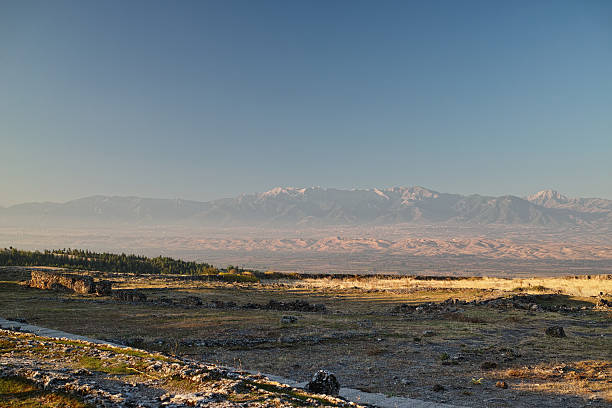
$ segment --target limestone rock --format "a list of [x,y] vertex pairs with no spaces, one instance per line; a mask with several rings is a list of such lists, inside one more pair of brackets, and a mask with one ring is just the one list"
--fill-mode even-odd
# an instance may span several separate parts
[[69,273],[62,273],[54,271],[42,270],[33,270],[31,273],[31,279],[28,286],[41,289],[70,290],[76,293],[83,294],[109,295],[111,291],[112,282],[101,280],[96,283],[92,277]]

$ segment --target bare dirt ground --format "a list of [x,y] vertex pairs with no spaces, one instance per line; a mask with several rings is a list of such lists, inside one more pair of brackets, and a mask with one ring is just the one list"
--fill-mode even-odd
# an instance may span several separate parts
[[[114,297],[95,297],[35,289],[19,284],[29,278],[26,268],[1,268],[0,273],[0,309],[4,318],[23,319],[30,323],[152,350],[274,374],[300,381],[308,380],[318,369],[327,369],[335,373],[342,385],[367,391],[475,407],[589,406],[602,407],[612,404],[612,313],[608,305],[612,298],[612,281],[610,277],[535,279],[457,279],[451,280],[371,278],[273,280],[234,284],[169,277],[134,276],[98,273],[93,276],[113,280],[113,288],[140,292],[147,300],[122,301]],[[562,326],[566,337],[554,337],[545,333],[553,326]]]

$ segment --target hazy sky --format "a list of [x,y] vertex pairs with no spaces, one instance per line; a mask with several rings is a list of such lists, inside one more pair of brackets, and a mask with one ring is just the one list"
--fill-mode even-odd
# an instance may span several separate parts
[[599,196],[612,198],[612,1],[254,1],[52,1],[2,0],[0,8],[0,206],[25,201],[61,201],[93,194],[106,194],[172,197],[204,200],[269,189],[275,186],[380,187],[417,184],[445,192],[522,195],[551,187],[573,196]]

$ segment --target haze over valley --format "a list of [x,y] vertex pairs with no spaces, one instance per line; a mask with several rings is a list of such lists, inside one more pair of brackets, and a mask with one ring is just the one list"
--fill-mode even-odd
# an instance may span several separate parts
[[26,203],[0,209],[0,235],[3,245],[34,249],[57,247],[74,247],[105,251],[134,252],[154,256],[159,254],[264,269],[318,273],[410,273],[453,274],[484,273],[507,276],[534,273],[598,271],[612,271],[612,245],[609,239],[612,228],[612,200],[597,198],[571,198],[552,190],[544,190],[526,197],[447,194],[422,187],[400,187],[385,189],[278,188],[266,192],[207,202],[129,197],[94,196],[62,203]]

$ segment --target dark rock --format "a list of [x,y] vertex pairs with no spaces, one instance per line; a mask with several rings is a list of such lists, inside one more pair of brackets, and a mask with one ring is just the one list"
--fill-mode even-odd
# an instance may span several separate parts
[[321,370],[314,374],[312,379],[307,385],[307,390],[317,393],[322,394],[332,395],[334,396],[338,395],[340,388],[339,382],[337,380],[334,374],[328,371]]
[[445,387],[444,387],[440,384],[435,384],[432,389],[433,389],[434,392],[440,392],[445,391]]
[[290,302],[282,302],[274,300],[270,300],[265,307],[265,309],[273,310],[288,311],[317,312],[326,312],[326,307],[322,304],[311,304],[305,301],[301,300],[297,300]]
[[286,315],[285,315],[281,317],[280,322],[284,324],[287,324],[296,323],[298,319],[296,316]]
[[144,342],[144,339],[141,337],[136,337],[127,339],[123,342],[125,346],[126,345],[132,347],[142,346]]
[[107,296],[111,294],[112,290],[112,282],[104,280],[100,280],[100,281],[95,282],[94,289],[95,294],[101,296]]
[[46,288],[53,291],[58,292],[68,293],[73,292],[71,289],[59,283],[55,282],[53,282]]
[[497,363],[495,362],[486,361],[481,364],[481,368],[484,370],[489,370],[497,368]]
[[360,321],[358,322],[358,326],[364,328],[371,328],[373,327],[373,323],[372,320],[366,319],[367,320]]
[[612,307],[612,301],[609,301],[603,298],[599,298],[597,302],[596,307],[601,308],[607,308]]
[[231,301],[226,302],[218,300],[212,300],[211,302],[207,304],[207,307],[212,308],[223,309],[234,308],[238,305],[235,302]]
[[566,337],[566,335],[562,326],[550,326],[552,327],[548,327],[545,331],[546,335],[550,336],[551,337],[561,338]]
[[200,306],[203,304],[202,299],[196,296],[188,296],[179,300],[179,303],[186,306]]
[[117,290],[112,292],[113,298],[120,301],[135,302],[142,302],[148,300],[145,294],[141,292],[134,290]]
[[254,303],[247,303],[242,306],[242,308],[247,309],[258,309],[259,307],[259,305]]

